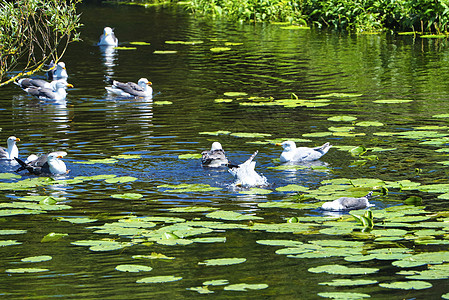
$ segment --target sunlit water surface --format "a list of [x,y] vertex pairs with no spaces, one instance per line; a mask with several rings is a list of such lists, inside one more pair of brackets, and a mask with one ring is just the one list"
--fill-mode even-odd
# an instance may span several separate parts
[[[65,160],[70,172],[58,180],[87,176],[111,174],[136,177],[134,181],[113,183],[97,180],[68,184],[47,185],[21,191],[4,191],[0,202],[9,203],[27,195],[64,197],[69,209],[32,215],[1,213],[2,230],[28,230],[23,234],[3,235],[2,240],[16,240],[22,244],[1,247],[0,294],[8,298],[88,298],[123,299],[196,298],[201,294],[188,289],[212,280],[227,280],[229,284],[267,284],[267,288],[244,291],[228,291],[222,286],[209,286],[213,297],[255,299],[314,299],[319,292],[346,292],[365,293],[374,298],[437,298],[448,292],[447,281],[433,280],[433,288],[410,292],[383,288],[376,284],[358,287],[334,287],[317,284],[337,278],[373,279],[389,283],[400,269],[391,266],[391,261],[371,261],[354,265],[381,269],[376,274],[352,277],[308,272],[309,268],[325,264],[347,264],[341,256],[321,259],[296,259],[274,253],[282,247],[262,245],[255,242],[264,239],[282,239],[306,242],[310,239],[355,240],[349,235],[296,234],[236,229],[218,229],[198,237],[226,237],[226,242],[189,244],[172,246],[138,241],[134,245],[113,251],[94,251],[70,243],[82,240],[114,239],[123,242],[131,241],[132,237],[94,233],[93,227],[114,222],[126,216],[153,217],[179,217],[187,220],[224,221],[205,217],[208,212],[178,213],[167,211],[176,207],[200,206],[258,216],[261,220],[229,221],[233,224],[250,225],[254,222],[281,223],[294,216],[322,216],[320,209],[260,208],[259,203],[284,200],[293,194],[275,191],[280,187],[295,183],[316,190],[323,180],[339,178],[377,178],[390,181],[410,180],[422,183],[448,183],[446,167],[436,162],[446,160],[445,152],[435,152],[436,146],[419,144],[427,138],[404,138],[372,134],[378,132],[403,132],[421,126],[437,125],[436,132],[447,134],[447,119],[432,116],[448,112],[449,78],[447,41],[421,39],[408,36],[352,35],[314,30],[294,30],[268,24],[237,24],[194,18],[179,8],[149,8],[121,6],[80,6],[83,42],[71,44],[64,58],[73,88],[69,90],[67,100],[59,103],[37,101],[13,85],[1,88],[0,97],[0,123],[2,144],[10,134],[20,137],[20,156],[57,150],[68,151]],[[201,167],[199,159],[178,159],[178,155],[202,153],[216,140],[220,141],[232,162],[241,163],[258,149],[256,170],[268,179],[270,194],[244,194],[245,190],[232,188],[233,179],[226,169],[211,170]],[[281,148],[266,139],[307,138],[306,146],[317,146],[329,141],[335,146],[313,168],[278,170]],[[120,99],[106,95],[105,75],[120,81],[135,81],[144,76],[153,82],[154,99]],[[288,99],[292,96],[308,100],[329,100],[328,105],[315,107],[253,106],[240,105],[251,97]],[[95,45],[104,26],[114,27],[121,46],[137,48],[133,50],[101,50]],[[346,149],[337,146],[360,146],[395,150],[376,152],[378,159],[358,164]],[[390,194],[376,198],[374,211],[399,204],[417,191],[392,190]],[[173,194],[158,185],[183,184],[206,184],[220,189]],[[445,211],[448,205],[433,194],[420,194],[428,211]],[[197,264],[209,258],[247,258],[245,263],[226,266],[206,266]],[[144,277],[165,275],[182,276],[182,280],[166,283],[135,283]],[[302,136],[312,133],[329,132],[329,127],[354,126],[351,135]],[[151,272],[122,272],[114,269],[121,264],[139,264],[153,267]],[[80,164],[76,162],[108,158],[122,154],[139,155],[117,158],[115,163]],[[149,255],[153,252],[163,254],[176,259],[135,260],[133,255]],[[57,242],[41,243],[41,239],[50,232],[69,234]],[[12,274],[6,270],[18,268],[46,268],[48,272]],[[20,262],[23,257],[50,255],[52,260],[36,263]],[[87,217],[98,221],[85,224],[73,224],[60,218]],[[138,199],[117,199],[110,195],[136,192],[144,197]],[[357,117],[355,122],[331,122],[328,118],[342,115]],[[372,102],[387,99],[414,100],[406,103],[386,104]],[[236,137],[232,133],[267,133],[264,137]],[[2,162],[0,172],[13,172],[17,167]],[[381,126],[356,126],[360,121],[381,122]],[[225,96],[226,92],[244,92],[247,96]],[[228,51],[212,52],[213,47],[230,47]],[[231,132],[215,136],[208,133],[220,130]],[[165,41],[197,41],[189,44],[169,43]],[[133,45],[129,42],[147,42],[151,45]],[[219,102],[215,99],[232,99],[232,102]],[[317,96],[341,93],[323,98]],[[158,229],[165,224],[156,221]],[[398,274],[396,280],[405,280]],[[154,51],[177,51],[160,53]]]

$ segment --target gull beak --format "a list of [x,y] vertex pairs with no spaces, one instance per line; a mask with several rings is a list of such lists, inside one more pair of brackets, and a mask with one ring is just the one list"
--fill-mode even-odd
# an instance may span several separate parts
[[67,84],[66,86],[69,88],[73,88],[74,86],[72,84],[68,83]]
[[63,158],[63,156],[62,155],[58,155],[57,158]]
[[282,146],[282,144],[281,143],[277,143],[274,145],[278,146]]
[[16,141],[20,141],[20,138],[16,138]]
[[148,82],[147,85],[151,86],[152,84],[152,82]]

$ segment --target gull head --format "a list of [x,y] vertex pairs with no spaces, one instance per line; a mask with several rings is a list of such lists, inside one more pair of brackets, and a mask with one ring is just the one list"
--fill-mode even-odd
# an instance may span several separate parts
[[211,147],[211,151],[218,150],[223,150],[222,147],[222,145],[218,142],[213,142]]
[[137,83],[140,87],[145,88],[147,87],[145,86],[151,86],[152,84],[152,82],[148,81],[149,80],[145,78],[141,78],[137,81],[139,82]]
[[11,146],[16,145],[14,144],[18,141],[20,141],[20,139],[14,136],[10,136],[7,140],[7,145],[9,146]]
[[109,27],[105,27],[104,30],[104,35],[106,36],[112,34],[113,34],[113,29]]
[[285,152],[286,151],[291,151],[295,149],[296,149],[296,145],[295,142],[291,141],[286,141],[282,143],[279,143],[275,144],[278,146],[282,146]]

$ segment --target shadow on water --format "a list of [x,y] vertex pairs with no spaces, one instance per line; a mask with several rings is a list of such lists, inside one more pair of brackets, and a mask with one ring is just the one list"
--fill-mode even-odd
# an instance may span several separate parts
[[[410,196],[420,195],[430,213],[448,208],[444,200],[422,190],[412,189],[411,184],[447,183],[445,165],[436,163],[446,160],[445,150],[433,151],[447,144],[447,118],[434,116],[447,112],[448,76],[444,41],[417,40],[410,37],[377,35],[344,35],[316,30],[290,30],[274,24],[240,24],[198,19],[185,13],[182,7],[141,7],[80,4],[83,41],[70,46],[64,58],[73,88],[68,90],[68,98],[62,102],[38,101],[12,85],[3,88],[0,97],[1,141],[12,135],[20,137],[20,156],[62,150],[69,152],[64,159],[70,171],[67,175],[43,182],[34,176],[23,174],[21,178],[0,177],[2,237],[0,247],[3,287],[0,294],[11,298],[83,297],[87,298],[132,299],[167,297],[194,298],[200,293],[214,292],[214,297],[252,299],[319,299],[318,292],[369,293],[373,298],[438,297],[448,292],[439,279],[430,281],[434,287],[410,292],[382,287],[378,284],[407,280],[389,260],[351,261],[344,259],[383,247],[425,251],[443,248],[445,243],[427,246],[415,241],[425,234],[440,242],[448,229],[440,224],[437,232],[413,232],[409,224],[421,224],[427,213],[408,207],[411,217],[396,209]],[[210,147],[213,141],[220,141],[230,161],[241,164],[257,149],[256,171],[267,178],[269,186],[261,189],[232,188],[233,178],[226,168],[203,168],[198,158],[180,159],[183,154],[199,154]],[[372,188],[380,196],[374,200],[375,229],[386,231],[389,225],[406,232],[399,238],[390,231],[362,235],[361,228],[347,212],[331,219],[319,209],[322,203],[350,193],[365,195]],[[298,164],[280,164],[278,140],[304,138],[300,144],[312,147],[328,141],[335,146],[320,161]],[[376,274],[354,276],[377,281],[368,285],[345,287],[320,284],[350,275],[314,273],[308,270],[323,264],[378,268]],[[107,95],[105,75],[125,83],[145,77],[153,81],[153,99],[124,99]],[[104,26],[114,27],[120,46],[134,49],[99,48],[95,45]],[[228,262],[226,266],[217,266],[206,259],[245,258],[245,263]],[[69,234],[59,240],[47,243],[41,239],[51,232]],[[367,154],[352,157],[348,150],[357,146],[367,147]],[[1,161],[0,173],[14,173],[16,166]],[[20,259],[43,255],[52,256],[48,261],[24,262]],[[47,205],[47,195],[59,199],[58,205]],[[140,283],[155,276],[176,276],[152,279],[163,283]],[[380,185],[388,185],[389,194],[380,194]],[[353,116],[350,121],[330,119],[338,116]],[[32,182],[36,184],[18,188],[16,182]],[[286,223],[291,217],[298,217],[299,223]],[[229,47],[227,51],[210,51],[218,47]],[[139,270],[125,265],[147,266]],[[371,183],[377,178],[384,183]],[[332,239],[336,245],[325,244]]]

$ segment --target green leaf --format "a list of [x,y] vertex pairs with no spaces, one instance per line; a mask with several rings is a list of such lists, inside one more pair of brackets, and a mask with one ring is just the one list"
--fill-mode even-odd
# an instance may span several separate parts
[[22,244],[21,242],[17,242],[16,240],[0,240],[0,247],[9,246]]
[[247,214],[241,214],[236,212],[230,211],[217,210],[206,215],[206,217],[217,219],[231,220],[236,221],[247,220],[251,220],[264,219],[261,217],[259,217]]
[[174,50],[157,50],[152,53],[154,54],[175,54],[178,52]]
[[353,299],[370,298],[370,295],[361,293],[340,292],[339,292],[322,292],[318,293],[318,296],[326,298],[339,299]]
[[152,270],[153,268],[148,266],[131,264],[125,264],[121,265],[117,265],[115,269],[118,271],[125,272],[147,272]]
[[198,263],[199,265],[214,266],[218,266],[231,265],[240,264],[246,262],[246,258],[220,258],[218,259],[211,259],[203,261]]
[[5,230],[0,230],[0,235],[10,235],[23,234],[27,232],[27,230],[11,230],[3,229]]
[[111,183],[124,183],[131,182],[137,180],[137,178],[130,176],[123,176],[121,177],[116,177],[104,180],[106,181],[104,182]]
[[14,269],[8,269],[4,271],[7,273],[32,273],[45,272],[49,271],[49,269],[37,268],[16,268]]
[[203,285],[208,286],[206,285],[216,286],[225,285],[229,284],[229,281],[227,280],[225,280],[221,279],[223,280],[212,280],[203,282]]
[[394,289],[413,290],[418,290],[430,288],[433,286],[429,283],[424,281],[399,281],[401,282],[384,283],[380,283],[379,286],[386,288]]
[[348,267],[341,265],[336,264],[334,265],[325,265],[308,269],[309,272],[316,273],[326,273],[338,275],[358,275],[371,274],[376,272],[380,269],[374,268],[364,268]]
[[239,283],[241,284],[236,284],[228,285],[224,287],[224,290],[231,291],[240,291],[255,290],[259,290],[263,289],[268,288],[268,285],[266,284],[253,284]]
[[33,263],[38,262],[48,261],[52,259],[52,257],[47,255],[43,255],[41,256],[37,256],[27,257],[20,260],[23,262],[29,262]]
[[209,51],[217,53],[219,52],[223,52],[231,50],[231,48],[229,47],[213,47],[209,49],[211,50]]
[[376,100],[372,101],[375,103],[386,104],[398,104],[411,102],[414,100],[404,99],[387,99],[385,100]]
[[347,116],[341,115],[343,116],[336,116],[330,117],[327,119],[328,121],[341,122],[351,122],[356,120],[358,118],[356,117],[351,116]]
[[143,195],[138,193],[126,193],[122,194],[115,194],[111,195],[111,197],[120,199],[124,199],[137,200],[143,197]]
[[358,280],[352,279],[334,279],[330,282],[323,282],[319,283],[319,285],[338,286],[352,286],[367,285],[379,283],[378,282],[377,280],[359,279]]
[[153,277],[146,277],[136,281],[136,283],[164,283],[178,281],[182,279],[182,277],[168,276],[155,276]]
[[131,42],[128,44],[140,46],[144,46],[151,45],[151,43],[147,42],[140,42],[136,41],[138,42]]
[[184,154],[178,155],[178,159],[199,159],[203,156],[199,153],[195,153],[193,154]]
[[59,240],[69,235],[67,234],[59,233],[55,233],[53,232],[48,234],[41,239],[41,243],[50,242],[58,241]]

